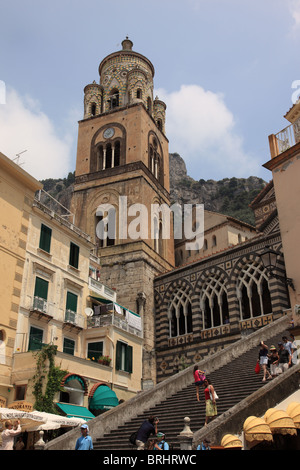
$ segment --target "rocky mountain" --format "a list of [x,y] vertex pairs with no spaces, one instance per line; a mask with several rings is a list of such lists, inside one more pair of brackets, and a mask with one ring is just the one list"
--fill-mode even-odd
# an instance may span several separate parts
[[246,178],[226,178],[218,181],[201,179],[198,181],[187,175],[187,171],[185,163],[181,156],[176,153],[170,154],[170,189],[171,203],[178,202],[181,204],[193,203],[204,204],[204,209],[229,215],[254,226],[254,216],[252,211],[249,207],[250,204],[267,183],[263,179],[253,176]]
[[[229,215],[248,223],[254,225],[254,217],[249,205],[266,184],[266,182],[260,178],[253,176],[245,179],[241,178],[227,178],[217,181],[211,179],[206,181],[202,179],[198,181],[187,175],[187,171],[185,163],[182,157],[177,152],[170,155],[170,190],[171,204],[175,202],[182,204],[192,203],[204,204],[205,209]],[[71,200],[75,175],[70,172],[66,178],[58,179],[49,179],[41,180],[44,186],[44,190],[48,192],[64,206],[69,209]]]

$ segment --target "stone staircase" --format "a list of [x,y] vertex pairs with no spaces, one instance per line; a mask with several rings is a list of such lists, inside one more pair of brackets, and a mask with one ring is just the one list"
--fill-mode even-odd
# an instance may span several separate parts
[[[204,392],[200,388],[200,403],[196,399],[196,394],[191,371],[190,384],[145,411],[140,413],[99,438],[94,438],[94,448],[100,450],[129,450],[134,448],[129,442],[129,435],[138,429],[141,423],[151,415],[159,417],[158,431],[166,433],[166,440],[175,449],[179,449],[179,442],[178,435],[183,429],[183,421],[185,417],[190,417],[190,429],[195,432],[204,426],[205,416],[205,409]],[[218,417],[267,384],[273,381],[262,382],[262,372],[257,375],[254,370],[258,356],[258,341],[253,347],[239,356],[234,358],[227,364],[207,375],[219,396],[217,403]],[[269,338],[266,342],[269,346],[273,344],[277,345],[283,335],[289,333],[284,331]]]

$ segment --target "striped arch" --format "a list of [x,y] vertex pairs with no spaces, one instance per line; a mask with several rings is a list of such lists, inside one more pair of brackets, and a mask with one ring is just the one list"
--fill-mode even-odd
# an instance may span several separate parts
[[186,279],[180,279],[173,282],[168,288],[164,297],[164,304],[166,305],[169,324],[169,337],[174,337],[184,335],[193,332],[192,307],[192,303],[193,289],[191,284]]
[[200,306],[200,310],[202,314],[202,323],[203,329],[208,329],[229,323],[228,291],[227,284],[228,286],[228,274],[222,269],[217,267],[210,270],[206,270],[202,273],[197,282],[196,289],[197,297],[199,298]]
[[74,379],[78,381],[81,385],[84,391],[84,395],[87,395],[88,393],[88,385],[84,377],[75,373],[70,373],[66,375],[65,375],[61,382],[61,386],[64,387],[67,382],[73,379]]

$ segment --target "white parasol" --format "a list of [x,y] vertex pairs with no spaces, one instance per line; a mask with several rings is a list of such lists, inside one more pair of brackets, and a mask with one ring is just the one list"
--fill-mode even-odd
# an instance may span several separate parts
[[24,431],[25,430],[29,432],[31,431],[50,430],[58,429],[62,427],[75,427],[87,422],[81,418],[70,418],[59,415],[44,412],[34,411],[31,414],[34,416],[40,417],[44,420],[42,424],[34,423],[30,423],[24,427]]
[[35,414],[32,412],[28,412],[14,409],[6,408],[0,408],[0,424],[4,429],[4,422],[8,420],[16,421],[14,420],[20,420],[20,424],[22,428],[29,425],[33,426],[37,426],[46,422],[41,415]]

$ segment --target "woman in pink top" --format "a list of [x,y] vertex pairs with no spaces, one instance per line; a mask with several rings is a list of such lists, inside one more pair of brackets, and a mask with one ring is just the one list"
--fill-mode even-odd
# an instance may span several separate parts
[[14,441],[14,437],[20,434],[21,433],[21,429],[20,422],[19,420],[16,421],[14,427],[10,420],[9,420],[5,422],[5,429],[2,433],[1,435],[2,439],[2,445],[1,450],[13,450]]
[[205,371],[200,370],[198,367],[198,365],[195,365],[193,372],[196,389],[197,400],[200,401],[199,394],[199,389],[200,385],[203,385],[205,378]]

